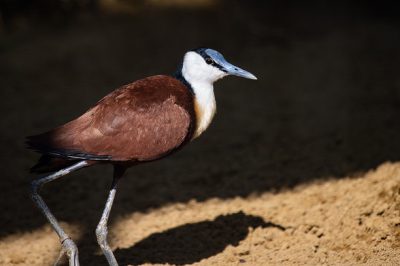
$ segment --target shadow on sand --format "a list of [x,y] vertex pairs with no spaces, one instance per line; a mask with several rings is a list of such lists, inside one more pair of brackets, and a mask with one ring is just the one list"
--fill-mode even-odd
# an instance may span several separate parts
[[[247,215],[242,212],[231,214],[218,216],[214,220],[182,225],[159,233],[155,233],[137,243],[131,247],[124,249],[117,249],[114,253],[121,264],[125,265],[129,264],[136,265],[147,263],[169,264],[178,265],[191,264],[222,252],[228,245],[236,246],[249,234],[249,228],[268,227],[273,227],[282,230],[286,230],[283,226],[264,221],[261,217]],[[92,261],[93,265],[98,265],[106,259],[99,256]]]

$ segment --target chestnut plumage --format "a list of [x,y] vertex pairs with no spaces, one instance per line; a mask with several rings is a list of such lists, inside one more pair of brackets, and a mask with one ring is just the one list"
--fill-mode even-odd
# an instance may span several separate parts
[[43,185],[84,167],[99,163],[111,163],[114,167],[114,173],[112,185],[102,216],[96,230],[97,240],[110,266],[117,266],[118,264],[107,242],[107,222],[115,195],[118,181],[122,176],[127,168],[138,163],[151,161],[165,157],[178,149],[188,142],[202,134],[210,124],[216,112],[216,104],[213,85],[215,81],[229,75],[234,75],[250,79],[257,79],[254,75],[227,62],[221,54],[214,50],[205,48],[199,48],[186,53],[181,67],[174,76],[159,75],[142,79],[121,87],[110,93],[78,118],[47,132],[27,138],[28,147],[42,154],[38,162],[30,171],[38,173],[56,171],[56,172],[33,181],[31,185],[31,196],[35,203],[46,217],[59,237],[62,247],[60,258],[65,254],[69,257],[69,266],[79,266],[78,253],[77,247],[64,231],[44,201],[38,193],[38,189]]
[[[42,165],[56,163],[62,166],[61,159],[70,160],[83,160],[133,163],[143,161],[148,161],[161,158],[175,150],[191,139],[195,127],[196,119],[194,108],[193,94],[182,82],[170,76],[160,75],[146,78],[123,86],[106,96],[81,116],[70,122],[45,133],[29,137],[27,142],[29,147],[45,155],[45,157],[53,156],[59,159],[43,161]],[[50,169],[55,170],[54,166],[48,165]]]

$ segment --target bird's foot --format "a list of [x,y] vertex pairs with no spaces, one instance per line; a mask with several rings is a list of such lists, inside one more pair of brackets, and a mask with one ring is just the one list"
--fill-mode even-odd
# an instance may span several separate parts
[[78,249],[75,243],[69,238],[68,238],[62,241],[62,248],[59,256],[55,264],[56,265],[58,265],[61,259],[64,255],[65,254],[67,255],[69,262],[69,266],[79,266]]
[[98,243],[104,254],[110,266],[118,266],[118,264],[109,245],[107,241],[107,238],[108,232],[106,224],[104,222],[100,222],[96,229],[96,234]]

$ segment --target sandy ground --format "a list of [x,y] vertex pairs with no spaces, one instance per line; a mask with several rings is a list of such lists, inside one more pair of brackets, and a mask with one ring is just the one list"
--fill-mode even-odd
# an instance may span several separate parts
[[[35,153],[24,150],[24,136],[41,132],[75,117],[113,88],[144,76],[173,72],[185,50],[202,45],[213,47],[224,53],[228,59],[259,76],[258,82],[230,78],[216,83],[218,114],[210,129],[199,139],[170,158],[130,169],[118,191],[110,223],[110,241],[120,265],[400,265],[400,129],[399,26],[397,20],[373,15],[367,10],[345,6],[317,6],[310,10],[300,6],[284,7],[278,4],[228,1],[216,6],[197,9],[147,9],[143,12],[124,16],[81,16],[65,24],[29,27],[3,35],[0,48],[1,106],[1,170],[0,265],[52,265],[60,249],[57,238],[29,198],[28,185],[31,178],[27,171],[37,158]],[[82,265],[107,265],[96,244],[94,232],[111,182],[111,167],[99,166],[77,172],[44,188],[41,194],[78,245]]]
[[[280,265],[284,264],[297,265],[399,265],[400,223],[400,163],[393,164],[388,163],[357,178],[326,181],[276,193],[262,193],[243,198],[239,197],[224,200],[215,198],[200,202],[193,200],[183,203],[170,204],[144,212],[136,212],[119,217],[114,220],[110,235],[110,242],[121,265],[156,265],[160,264],[185,265]],[[4,238],[0,244],[1,265],[51,265],[57,256],[59,248],[57,239],[47,225],[30,232],[16,234]],[[92,265],[101,265],[104,259],[96,252],[86,263]],[[81,238],[79,225],[65,224],[77,240]]]

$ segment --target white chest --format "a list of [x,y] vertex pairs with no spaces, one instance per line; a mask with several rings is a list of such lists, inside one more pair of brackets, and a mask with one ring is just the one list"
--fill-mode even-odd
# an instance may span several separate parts
[[195,95],[195,102],[194,100],[197,122],[195,132],[193,138],[198,137],[201,133],[205,131],[210,124],[216,112],[216,103],[214,93],[213,83],[217,80],[227,75],[226,73],[206,63],[200,55],[194,52],[187,52],[185,55],[181,72],[183,77],[191,86]]
[[195,138],[199,136],[207,129],[211,122],[216,112],[216,102],[212,84],[211,86],[207,84],[208,86],[204,87],[203,85],[202,89],[197,88],[193,88],[195,94],[195,98],[194,105],[195,103],[196,122],[197,120],[195,132],[193,138]]

